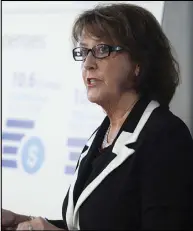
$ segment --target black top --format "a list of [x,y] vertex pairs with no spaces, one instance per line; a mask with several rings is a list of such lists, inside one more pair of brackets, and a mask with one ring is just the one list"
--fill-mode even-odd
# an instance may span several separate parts
[[[134,133],[142,115],[149,103],[148,100],[141,99],[135,106],[123,125],[112,145],[101,153],[97,153],[109,124],[109,119],[105,118],[96,135],[90,147],[86,145],[83,150],[83,154],[88,149],[87,155],[78,164],[78,175],[73,192],[74,207],[78,203],[77,200],[81,197],[81,193],[86,191],[93,182],[97,176],[101,176],[101,172],[107,169],[108,165],[112,163],[114,159],[119,157],[129,150],[134,150],[122,164],[117,167],[105,177],[102,181],[87,197],[80,206],[79,210],[79,225],[81,230],[157,230],[193,230],[193,141],[187,126],[177,117],[171,113],[167,107],[159,107],[154,110],[144,126],[137,139],[127,144],[119,151],[113,149],[115,145],[118,149],[123,144],[119,142],[125,134],[129,137]],[[63,214],[63,221],[49,221],[53,224],[61,228],[68,229],[66,218],[69,191],[65,198],[62,210]]]
[[[93,155],[93,159],[92,159],[90,164],[88,168],[88,173],[87,171],[85,182],[82,182],[82,187],[79,187],[74,194],[74,201],[75,205],[78,199],[78,198],[82,192],[88,185],[92,178],[97,175],[111,162],[114,157],[114,155],[115,154],[111,153],[112,147],[112,145],[104,149],[96,148]],[[101,144],[99,144],[99,147],[101,147]],[[108,154],[110,153],[111,155]]]

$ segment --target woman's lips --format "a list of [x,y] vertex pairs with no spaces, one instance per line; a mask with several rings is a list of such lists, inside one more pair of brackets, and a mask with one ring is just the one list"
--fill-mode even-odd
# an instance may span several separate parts
[[97,82],[102,81],[96,78],[87,78],[87,86],[90,87],[94,87],[99,83]]

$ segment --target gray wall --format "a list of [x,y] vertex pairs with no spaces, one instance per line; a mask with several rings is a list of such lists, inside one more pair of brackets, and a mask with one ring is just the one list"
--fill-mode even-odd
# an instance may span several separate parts
[[181,83],[177,90],[177,91],[171,103],[171,111],[182,119],[188,126],[193,134],[193,95],[192,91],[193,85],[193,2],[189,1],[165,1],[164,8],[162,23],[163,30],[166,34],[174,48],[176,55],[178,62],[179,60],[181,71]]

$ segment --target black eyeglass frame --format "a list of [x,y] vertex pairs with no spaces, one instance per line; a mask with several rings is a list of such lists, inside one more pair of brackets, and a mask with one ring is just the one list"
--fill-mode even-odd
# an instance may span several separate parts
[[[110,56],[111,52],[115,52],[114,51],[118,52],[124,50],[124,48],[120,46],[113,46],[105,44],[97,44],[97,45],[90,49],[83,47],[75,47],[72,51],[74,60],[77,61],[84,61],[88,55],[91,50],[92,55],[96,58],[99,59],[103,59],[109,56]],[[104,46],[108,47],[108,54],[106,56],[102,57],[97,57],[95,54],[94,48],[95,50],[97,46],[98,47],[99,46]],[[87,52],[85,58],[81,60],[77,60],[75,57],[75,53],[76,49],[81,49],[79,48],[83,48],[87,50]]]

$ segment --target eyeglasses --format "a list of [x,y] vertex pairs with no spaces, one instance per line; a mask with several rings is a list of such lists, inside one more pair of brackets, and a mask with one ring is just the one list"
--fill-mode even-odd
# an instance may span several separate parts
[[84,61],[86,58],[89,52],[91,51],[93,56],[98,59],[102,59],[107,57],[109,56],[111,52],[115,51],[117,52],[123,50],[123,48],[119,46],[112,46],[104,44],[99,44],[90,49],[83,47],[77,47],[73,49],[73,57],[75,61]]

